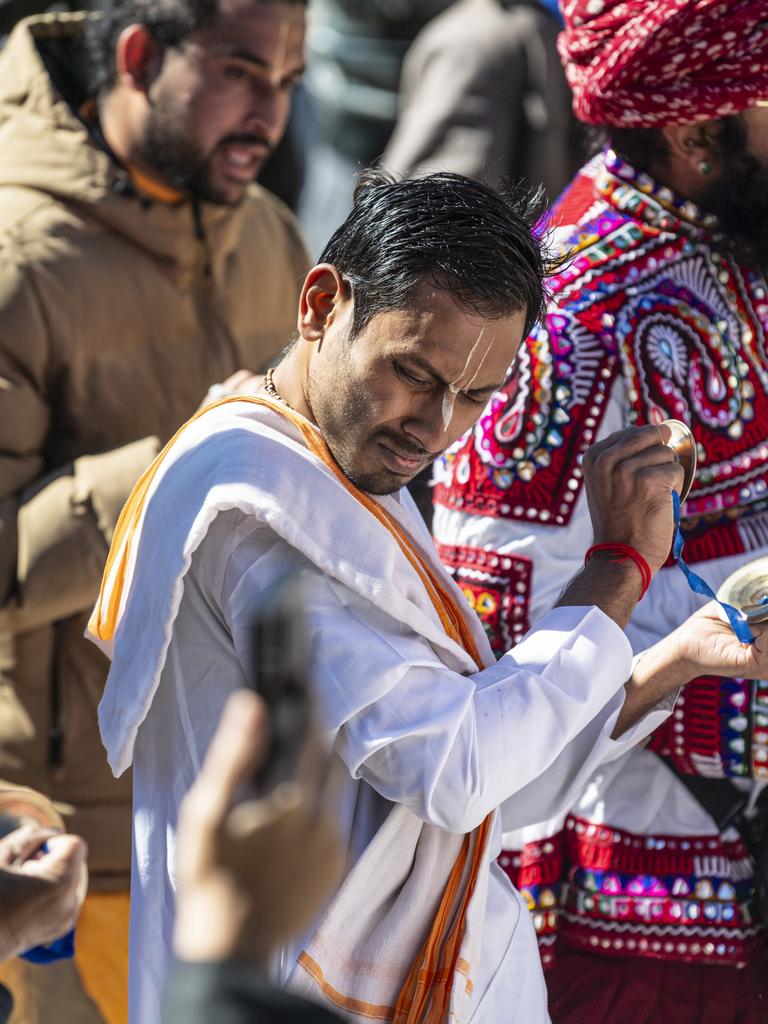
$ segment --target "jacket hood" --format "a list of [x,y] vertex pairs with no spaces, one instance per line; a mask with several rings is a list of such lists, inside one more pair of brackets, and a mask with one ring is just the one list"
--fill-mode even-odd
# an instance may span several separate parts
[[242,203],[235,208],[202,203],[198,206],[199,225],[191,201],[173,205],[148,200],[134,193],[125,170],[106,151],[75,111],[88,98],[83,78],[84,57],[83,31],[86,14],[46,14],[18,23],[0,57],[0,185],[32,189],[81,208],[83,215],[97,219],[164,261],[186,268],[200,261],[199,234],[204,233],[217,263],[236,245],[242,220]]

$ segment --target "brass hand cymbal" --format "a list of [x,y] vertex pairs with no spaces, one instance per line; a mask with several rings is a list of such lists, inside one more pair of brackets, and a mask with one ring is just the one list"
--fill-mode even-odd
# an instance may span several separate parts
[[681,488],[680,499],[681,504],[685,501],[689,493],[695,477],[697,464],[697,453],[695,441],[692,432],[686,424],[676,419],[668,419],[661,422],[671,430],[671,437],[666,443],[674,452],[676,461],[684,468],[684,480]]
[[729,576],[723,583],[717,593],[718,600],[731,605],[742,611],[750,624],[768,620],[768,556],[764,556],[744,565]]

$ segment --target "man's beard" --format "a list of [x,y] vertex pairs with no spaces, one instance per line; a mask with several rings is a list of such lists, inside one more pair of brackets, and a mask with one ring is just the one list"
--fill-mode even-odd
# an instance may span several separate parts
[[[385,495],[397,492],[410,481],[393,473],[385,467],[367,466],[362,457],[364,448],[368,448],[373,459],[377,440],[391,440],[402,450],[417,455],[426,454],[409,440],[390,428],[383,427],[370,434],[361,425],[369,421],[371,408],[370,399],[362,382],[351,379],[347,365],[342,361],[337,362],[333,388],[329,387],[310,368],[307,390],[307,398],[314,417],[335,460],[348,480],[359,489],[370,494]],[[348,338],[344,344],[353,344]]]
[[335,458],[347,478],[359,489],[375,495],[386,495],[395,493],[412,482],[414,478],[434,461],[435,456],[429,455],[414,445],[401,435],[391,430],[383,429],[367,440],[373,451],[378,441],[385,443],[389,440],[394,443],[399,450],[425,459],[424,465],[407,477],[398,476],[385,468],[374,470],[355,467],[345,448],[341,447],[332,450]]
[[[436,458],[393,429],[382,427],[371,435],[360,434],[358,422],[350,415],[348,406],[340,419],[329,421],[325,416],[323,434],[334,458],[348,480],[361,490],[374,495],[384,495],[396,493]],[[375,468],[361,461],[362,447],[368,449],[370,459],[374,460],[378,442],[391,443],[401,452],[425,459],[424,464],[409,477],[400,476],[383,466]]]
[[[236,205],[240,198],[233,200],[224,192],[216,188],[211,180],[211,163],[215,152],[206,156],[196,147],[184,130],[184,119],[181,111],[168,104],[157,102],[150,110],[146,126],[143,150],[146,161],[167,184],[179,191],[207,202],[219,205]],[[270,144],[263,137],[250,134],[232,134],[220,140],[218,146],[228,143],[257,144]]]
[[768,171],[752,153],[747,150],[744,138],[736,141],[735,147],[723,153],[723,174],[721,179],[710,187],[700,199],[700,206],[707,213],[713,214],[718,218],[720,229],[737,250],[742,250],[747,257],[755,262],[764,273],[768,268]]
[[[345,444],[333,444],[333,439],[326,438],[330,449],[337,463],[349,481],[359,489],[372,495],[386,495],[395,493],[411,483],[414,478],[433,461],[434,457],[429,457],[423,466],[408,477],[399,476],[385,468],[377,469],[355,466],[354,456],[359,455],[359,451],[352,453]],[[404,441],[398,434],[397,439],[399,448],[406,451]],[[378,435],[369,439],[369,445],[374,451]],[[414,455],[418,454],[414,448]]]

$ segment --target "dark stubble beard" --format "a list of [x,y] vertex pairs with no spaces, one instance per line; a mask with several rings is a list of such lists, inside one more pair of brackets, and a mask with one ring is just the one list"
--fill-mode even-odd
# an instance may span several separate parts
[[[370,414],[370,403],[364,387],[360,383],[353,380],[342,357],[336,364],[332,387],[310,367],[307,385],[307,398],[314,417],[335,460],[348,480],[360,490],[377,495],[391,494],[401,489],[405,481],[384,469],[368,470],[360,462],[364,454],[361,450],[362,445],[375,449],[372,439],[364,435],[365,425]],[[349,339],[343,344],[350,344]]]
[[768,170],[747,148],[745,130],[736,118],[729,119],[727,140],[721,140],[723,174],[720,180],[708,188],[698,203],[704,211],[716,215],[720,228],[731,246],[756,265],[765,273],[768,269]]
[[227,198],[212,189],[209,180],[209,163],[185,135],[183,129],[184,119],[166,103],[157,102],[150,109],[145,131],[144,158],[157,174],[173,188],[212,203],[227,205]]
[[[183,112],[170,101],[157,100],[150,110],[145,131],[144,158],[148,165],[154,168],[158,175],[172,187],[179,191],[209,203],[225,206],[237,205],[240,199],[233,200],[225,193],[216,189],[211,182],[211,167],[212,155],[205,156],[190,140],[184,128],[185,120]],[[229,135],[220,141],[219,146],[227,142],[238,142],[246,144],[269,144],[268,140],[259,135]]]

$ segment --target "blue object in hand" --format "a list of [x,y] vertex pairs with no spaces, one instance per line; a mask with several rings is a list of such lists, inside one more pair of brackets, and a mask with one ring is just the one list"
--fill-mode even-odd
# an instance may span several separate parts
[[[35,964],[45,964],[73,958],[75,950],[75,932],[73,928],[69,933],[49,944],[34,947],[24,953],[20,954],[21,958]],[[47,842],[41,848],[42,852],[48,852]]]
[[74,938],[75,934],[74,929],[64,936],[47,945],[34,947],[21,955],[21,958],[36,964],[45,964],[66,959],[70,959],[74,956],[75,948]]
[[753,644],[754,640],[746,617],[742,611],[727,603],[718,601],[716,595],[710,586],[688,566],[682,557],[684,543],[680,527],[680,498],[677,492],[673,490],[672,494],[674,513],[674,536],[672,554],[679,567],[685,576],[690,587],[695,593],[705,596],[714,600],[722,607],[733,630],[739,641],[744,644]]

